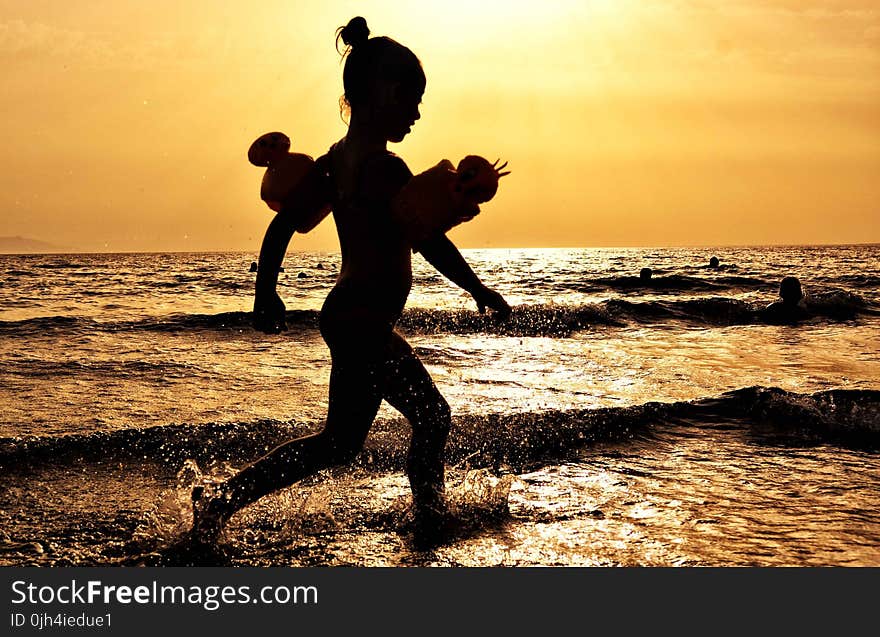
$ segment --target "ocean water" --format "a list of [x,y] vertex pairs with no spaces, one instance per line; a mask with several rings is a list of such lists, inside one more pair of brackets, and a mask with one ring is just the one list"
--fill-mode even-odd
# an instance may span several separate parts
[[[409,425],[384,404],[365,448],[353,466],[329,470],[262,500],[234,516],[211,563],[281,565],[880,565],[880,245],[814,247],[470,250],[464,255],[486,283],[502,292],[515,309],[509,320],[478,315],[471,299],[415,256],[414,288],[400,326],[454,410],[454,428],[448,449],[450,495],[461,526],[447,543],[430,551],[415,550],[406,533],[407,482],[402,472]],[[319,429],[326,409],[329,354],[317,331],[318,311],[337,274],[338,254],[289,252],[278,288],[288,307],[288,332],[272,337],[251,329],[252,253],[0,255],[0,564],[78,565],[129,563],[179,564],[191,559],[167,550],[191,521],[188,500],[192,484],[226,475],[289,437]],[[759,310],[775,299],[782,276],[800,277],[811,318],[796,324],[768,324]],[[642,267],[654,270],[648,284],[637,277]],[[722,269],[706,268],[711,255],[721,258]]]

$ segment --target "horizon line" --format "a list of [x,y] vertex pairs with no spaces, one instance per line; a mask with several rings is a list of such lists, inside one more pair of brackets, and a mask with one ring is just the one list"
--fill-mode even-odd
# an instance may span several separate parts
[[[594,249],[598,250],[619,249],[697,249],[799,247],[837,247],[880,246],[880,242],[868,241],[866,242],[820,243],[752,243],[718,244],[608,245],[554,246],[504,246],[482,247],[459,247],[460,250],[572,250]],[[178,249],[164,250],[153,249],[115,250],[99,250],[77,249],[58,251],[49,250],[37,251],[0,251],[0,256],[60,255],[91,254],[95,255],[108,254],[186,254],[259,253],[259,249],[199,249],[182,250]],[[338,253],[339,249],[331,250],[306,250],[291,248],[286,253],[304,253],[313,252]]]

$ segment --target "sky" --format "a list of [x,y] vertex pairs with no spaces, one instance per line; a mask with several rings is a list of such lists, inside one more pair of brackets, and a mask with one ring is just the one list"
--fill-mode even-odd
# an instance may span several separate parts
[[[546,0],[542,2],[262,0],[0,0],[0,133],[0,236],[21,235],[84,251],[257,250],[272,213],[258,198],[262,170],[247,163],[247,147],[262,133],[279,129],[291,136],[294,151],[320,155],[346,132],[338,107],[343,71],[334,46],[334,31],[355,15],[364,15],[374,35],[389,35],[419,55],[428,78],[421,119],[402,143],[391,146],[415,172],[471,153],[506,160],[513,172],[476,219],[453,230],[450,236],[461,247],[733,245],[880,242],[880,4],[875,0]],[[329,219],[308,235],[295,235],[292,250],[337,250],[336,230]]]

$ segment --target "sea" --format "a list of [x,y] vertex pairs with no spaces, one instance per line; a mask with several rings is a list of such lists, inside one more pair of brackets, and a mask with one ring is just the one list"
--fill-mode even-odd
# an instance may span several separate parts
[[[415,255],[413,291],[399,326],[453,408],[453,429],[447,449],[448,493],[456,523],[443,543],[428,550],[411,539],[404,465],[410,426],[384,403],[364,449],[352,465],[331,468],[262,499],[235,515],[209,555],[179,549],[191,522],[191,487],[227,476],[287,439],[322,428],[331,360],[317,329],[318,312],[340,268],[338,253],[288,252],[278,286],[287,308],[288,331],[272,336],[251,328],[255,252],[0,255],[0,565],[172,565],[201,564],[282,566],[879,566],[880,549],[880,245],[827,246],[669,248],[490,249],[462,251],[476,273],[514,307],[510,318],[478,313],[472,299]],[[769,323],[760,310],[777,298],[780,280],[788,275],[800,278],[809,317],[795,323]],[[641,268],[652,269],[650,281],[639,278]]]

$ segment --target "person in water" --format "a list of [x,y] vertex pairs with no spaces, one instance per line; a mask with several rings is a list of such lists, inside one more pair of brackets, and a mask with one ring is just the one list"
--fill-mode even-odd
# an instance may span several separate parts
[[804,294],[799,280],[795,277],[790,276],[782,279],[779,289],[779,299],[769,305],[760,312],[762,319],[769,323],[794,323],[811,317],[806,307]]
[[[500,294],[484,285],[449,239],[440,232],[413,246],[392,212],[392,200],[413,175],[402,159],[386,149],[388,142],[402,142],[420,116],[419,107],[427,82],[420,61],[410,49],[387,37],[371,37],[366,21],[358,16],[337,31],[337,51],[340,39],[346,45],[341,106],[350,112],[347,134],[315,163],[325,168],[330,202],[339,237],[342,261],[338,277],[320,312],[320,333],[329,347],[332,361],[326,422],[323,431],[284,443],[224,482],[193,489],[193,537],[199,541],[213,541],[231,515],[244,506],[327,467],[351,462],[361,449],[383,398],[408,419],[413,431],[405,466],[412,492],[415,529],[426,534],[440,528],[447,517],[444,489],[444,450],[451,423],[450,408],[410,345],[395,329],[412,285],[411,256],[416,250],[441,273],[472,295],[481,313],[487,308],[505,317],[512,309]],[[271,333],[284,329],[285,306],[276,291],[277,273],[294,230],[295,204],[286,204],[270,223],[261,248],[255,294],[254,317],[256,328]],[[465,204],[456,212],[463,221],[472,218],[479,210],[472,204]]]
[[712,256],[709,260],[708,265],[700,266],[710,270],[723,271],[734,271],[739,268],[734,264],[722,264],[717,256]]

